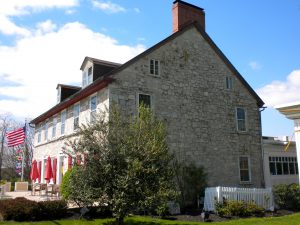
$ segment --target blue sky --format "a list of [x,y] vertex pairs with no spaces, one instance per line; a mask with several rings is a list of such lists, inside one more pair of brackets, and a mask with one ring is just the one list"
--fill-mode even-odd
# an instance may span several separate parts
[[[163,0],[142,1],[138,0],[113,0],[109,1],[103,0],[0,0],[0,113],[10,112],[20,118],[25,117],[34,118],[55,104],[57,83],[77,84],[81,81],[80,65],[86,55],[116,62],[125,62],[136,55],[170,35],[172,31],[172,20],[171,9],[173,1]],[[218,46],[253,88],[257,91],[268,107],[262,114],[263,135],[276,136],[291,135],[293,128],[293,123],[277,112],[273,107],[284,103],[300,101],[300,0],[254,0],[250,1],[230,0],[225,1],[207,0],[188,0],[189,3],[205,8],[206,16],[206,31]]]

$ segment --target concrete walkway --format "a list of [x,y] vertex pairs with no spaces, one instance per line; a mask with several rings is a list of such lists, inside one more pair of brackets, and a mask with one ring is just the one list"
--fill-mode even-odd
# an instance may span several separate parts
[[48,196],[44,194],[39,195],[38,192],[36,195],[32,195],[32,193],[31,191],[27,191],[23,192],[19,191],[20,192],[5,192],[4,196],[0,196],[0,200],[2,198],[10,198],[25,197],[27,199],[34,201],[44,201],[59,200],[60,198],[61,197],[53,196]]

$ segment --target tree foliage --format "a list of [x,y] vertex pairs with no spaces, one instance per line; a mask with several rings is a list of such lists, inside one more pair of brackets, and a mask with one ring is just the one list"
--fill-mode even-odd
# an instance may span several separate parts
[[179,162],[178,160],[174,160],[173,165],[175,173],[177,187],[180,192],[179,200],[183,210],[196,209],[198,205],[199,198],[204,196],[204,192],[207,185],[207,175],[204,170],[203,166],[197,166],[193,163],[187,164],[183,162]]
[[66,150],[72,148],[76,154],[86,155],[84,165],[76,168],[70,175],[70,186],[75,195],[68,197],[82,206],[90,206],[96,203],[102,206],[107,206],[113,213],[120,222],[130,212],[141,210],[144,211],[155,211],[161,214],[166,208],[166,202],[174,198],[176,195],[173,182],[173,172],[171,164],[172,157],[169,152],[166,140],[166,130],[163,123],[153,116],[149,108],[140,107],[138,117],[126,118],[121,116],[116,106],[113,106],[110,112],[109,118],[103,114],[97,117],[96,121],[80,128],[77,133],[78,137],[76,140],[69,141],[65,147]]

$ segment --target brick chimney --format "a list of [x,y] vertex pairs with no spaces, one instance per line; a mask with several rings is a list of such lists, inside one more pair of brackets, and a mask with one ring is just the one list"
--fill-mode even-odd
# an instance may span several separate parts
[[173,34],[181,29],[187,24],[195,21],[199,23],[204,30],[205,28],[205,14],[204,9],[180,0],[177,0],[173,2],[172,12],[173,22]]

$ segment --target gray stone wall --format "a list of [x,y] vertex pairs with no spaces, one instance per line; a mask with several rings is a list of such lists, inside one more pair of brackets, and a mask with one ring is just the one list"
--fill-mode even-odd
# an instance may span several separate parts
[[[174,39],[145,56],[114,76],[116,80],[109,87],[109,94],[110,102],[117,102],[126,115],[136,115],[138,106],[138,94],[151,94],[152,108],[155,114],[167,124],[169,148],[175,153],[177,158],[186,162],[193,162],[204,167],[208,175],[209,186],[236,186],[261,187],[263,180],[262,170],[260,113],[255,99],[215,52],[195,28],[191,28]],[[240,182],[239,167],[239,157],[245,155],[250,157],[251,181],[245,184]],[[247,116],[247,132],[238,132],[236,125],[236,107],[245,107]],[[150,59],[160,60],[160,76],[150,75],[149,68]],[[233,77],[233,90],[226,90],[226,76]]]

